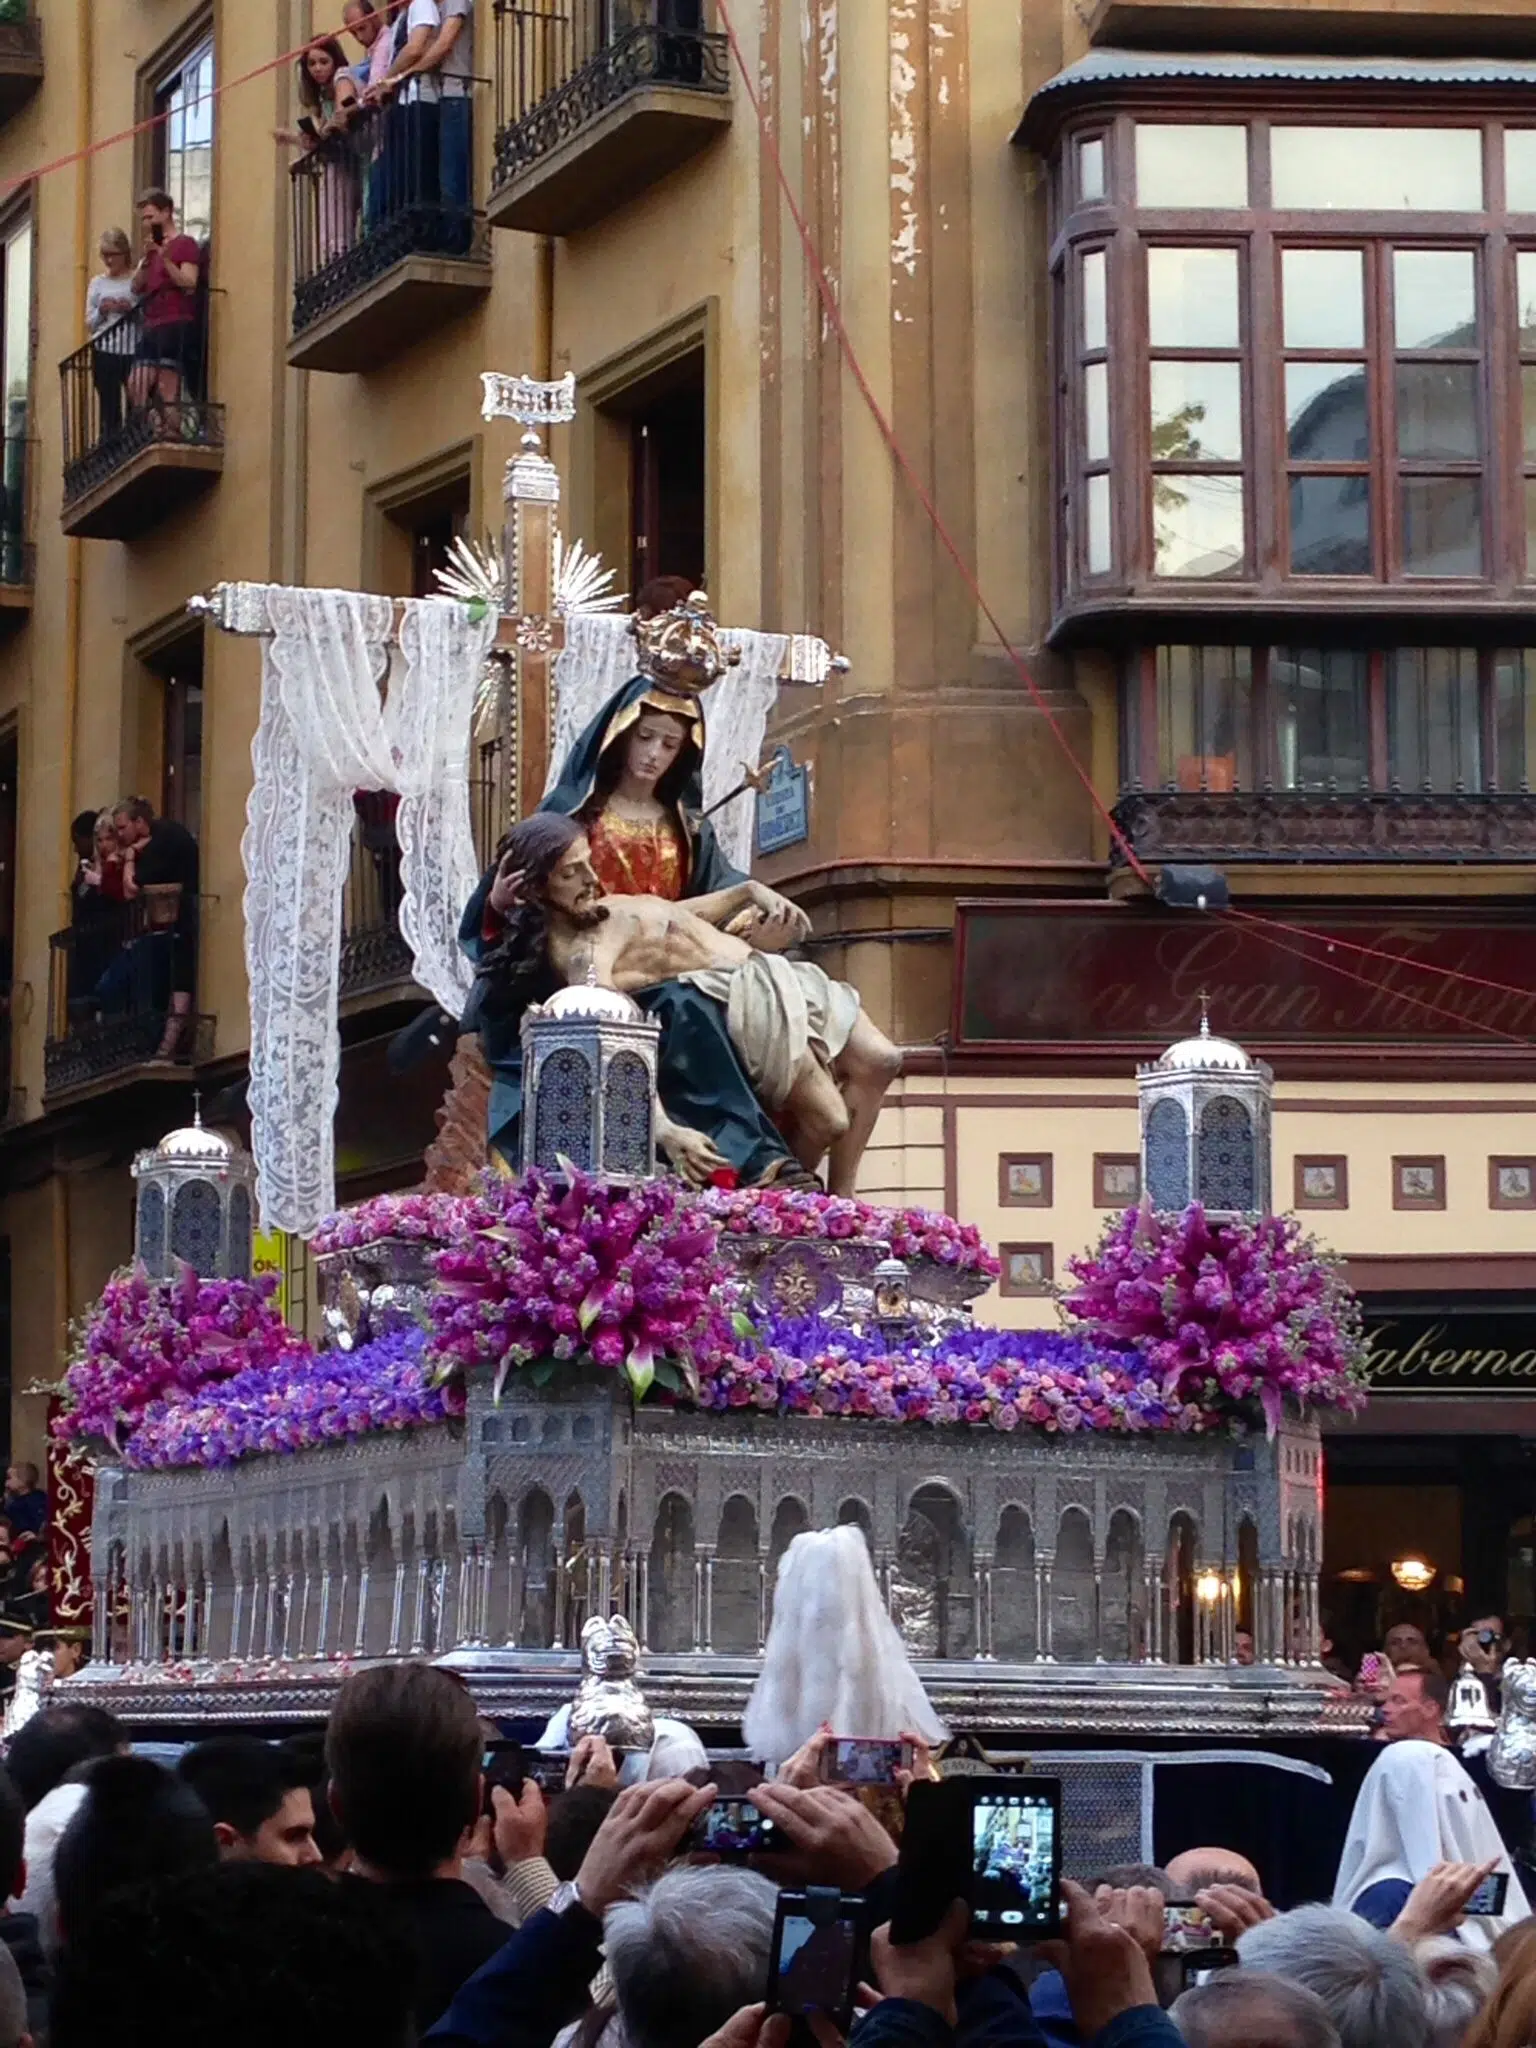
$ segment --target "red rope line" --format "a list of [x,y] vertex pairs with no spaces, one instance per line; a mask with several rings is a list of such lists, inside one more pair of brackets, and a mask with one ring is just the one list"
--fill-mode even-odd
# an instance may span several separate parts
[[[793,223],[819,298],[849,372],[892,457],[925,512],[937,538],[1015,670],[1132,872],[1149,890],[1154,886],[1147,868],[1102,798],[1036,683],[1028,664],[1009,640],[979,583],[978,577],[953,538],[925,482],[910,459],[864,371],[808,223],[795,196],[760,96],[750,73],[727,0],[715,1],[738,73],[757,122],[761,144]],[[1291,925],[1282,920],[1230,907],[1224,914],[1257,925],[1275,945],[1281,932],[1360,954],[1412,966],[1427,974],[1526,998],[1532,991],[1498,983],[1432,962],[1405,962],[1404,956]],[[1321,962],[1295,948],[1281,947],[1294,956],[1360,981],[1367,987],[1379,986],[1331,961]],[[1533,1042],[1471,1019],[1456,1017],[1463,1027],[1484,1031],[1525,1047]],[[1403,996],[1405,1000],[1452,1017],[1457,1013],[1421,998]]]
[[1523,988],[1431,962],[1423,961],[1379,947],[1345,939],[1335,934],[1281,921],[1229,904],[1225,915],[1269,929],[1277,928],[1321,944],[1397,965],[1409,966],[1420,972],[1432,973],[1496,993],[1509,994],[1528,1000],[1534,995],[1530,988]]

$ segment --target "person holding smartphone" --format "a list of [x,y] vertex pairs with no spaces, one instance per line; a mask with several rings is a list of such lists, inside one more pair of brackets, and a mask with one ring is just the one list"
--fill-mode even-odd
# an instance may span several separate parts
[[177,232],[175,202],[168,191],[152,187],[141,194],[137,206],[141,228],[141,251],[130,285],[140,307],[142,328],[129,385],[131,402],[137,410],[158,406],[168,428],[176,423],[170,410],[180,400],[193,355],[202,259],[200,247],[190,235]]

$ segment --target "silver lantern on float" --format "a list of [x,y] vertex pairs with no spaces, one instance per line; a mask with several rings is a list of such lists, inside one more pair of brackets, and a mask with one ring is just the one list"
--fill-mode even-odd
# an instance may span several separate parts
[[1174,1044],[1153,1063],[1138,1068],[1143,1190],[1154,1210],[1179,1211],[1197,1202],[1215,1219],[1270,1212],[1272,1202],[1271,1141],[1273,1071],[1230,1040],[1213,1035],[1203,1005],[1199,1033]]
[[155,1147],[138,1152],[131,1169],[136,1186],[135,1256],[152,1278],[167,1278],[184,1263],[204,1278],[250,1278],[256,1171],[252,1155],[228,1135],[204,1125],[197,1109],[192,1124],[169,1132]]
[[568,987],[526,1012],[522,1024],[523,1076],[520,1163],[523,1170],[559,1171],[562,1161],[611,1182],[634,1182],[655,1174],[655,1098],[660,1029],[627,994],[588,983]]

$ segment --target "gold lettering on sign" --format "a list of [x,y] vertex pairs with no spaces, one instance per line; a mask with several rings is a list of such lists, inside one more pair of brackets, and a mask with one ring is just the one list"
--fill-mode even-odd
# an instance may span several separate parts
[[1453,1383],[1450,1390],[1468,1383],[1496,1381],[1536,1384],[1536,1347],[1512,1352],[1495,1344],[1464,1349],[1442,1348],[1453,1332],[1443,1321],[1419,1330],[1408,1342],[1399,1325],[1389,1322],[1374,1325],[1366,1331],[1364,1369],[1374,1387],[1397,1390],[1432,1383]]

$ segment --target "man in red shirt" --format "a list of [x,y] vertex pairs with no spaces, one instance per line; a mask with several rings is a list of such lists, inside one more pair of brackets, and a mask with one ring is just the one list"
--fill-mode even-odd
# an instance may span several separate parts
[[142,327],[129,389],[134,406],[144,408],[158,398],[164,406],[179,400],[195,334],[202,251],[192,236],[176,232],[174,203],[169,192],[156,188],[142,193],[137,206],[143,233],[142,252],[130,284],[140,304]]

